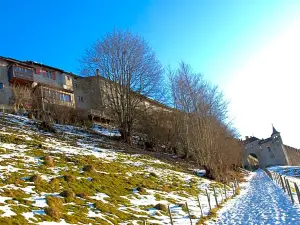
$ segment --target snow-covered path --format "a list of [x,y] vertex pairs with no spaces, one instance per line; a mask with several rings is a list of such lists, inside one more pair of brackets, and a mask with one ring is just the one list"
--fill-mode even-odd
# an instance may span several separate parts
[[285,193],[278,187],[275,184],[262,170],[258,170],[254,175],[247,186],[246,190],[242,191],[240,196],[229,202],[225,207],[220,210],[216,224],[253,224],[291,224],[300,224],[300,209],[292,205],[291,201]]

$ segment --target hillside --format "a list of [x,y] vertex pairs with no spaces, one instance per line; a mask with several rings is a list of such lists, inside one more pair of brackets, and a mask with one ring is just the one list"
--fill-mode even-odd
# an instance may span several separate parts
[[[183,203],[188,202],[194,224],[199,221],[200,213],[197,196],[199,196],[205,216],[208,212],[208,205],[205,193],[206,188],[210,194],[215,186],[219,202],[224,198],[223,184],[208,180],[192,173],[188,173],[179,166],[169,164],[146,155],[125,153],[123,149],[111,144],[108,139],[79,127],[55,125],[57,133],[49,133],[41,131],[37,128],[37,122],[23,117],[6,114],[0,114],[0,169],[1,173],[0,188],[0,224],[144,224],[144,220],[149,224],[170,224],[170,219],[164,206],[159,210],[154,207],[159,203],[170,206],[175,224],[190,224],[186,208]],[[231,187],[226,187],[229,196],[231,192]]]

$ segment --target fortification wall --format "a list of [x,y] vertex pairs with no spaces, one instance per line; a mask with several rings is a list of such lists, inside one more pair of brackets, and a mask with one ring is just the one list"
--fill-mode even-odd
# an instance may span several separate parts
[[295,166],[300,166],[300,150],[286,145],[284,145],[285,150],[288,160],[288,165]]

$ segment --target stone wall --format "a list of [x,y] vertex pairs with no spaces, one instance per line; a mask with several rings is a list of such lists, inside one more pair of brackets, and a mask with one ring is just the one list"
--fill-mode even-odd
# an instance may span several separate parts
[[4,61],[0,59],[0,81],[1,85],[0,92],[0,104],[2,104],[6,105],[10,104],[10,100],[12,96],[12,92],[10,86],[9,88],[8,73],[7,63]]
[[244,145],[245,154],[244,155],[244,165],[249,167],[250,165],[248,161],[248,157],[251,153],[252,154],[256,155],[259,162],[259,167],[263,168],[274,165],[286,165],[287,163],[286,157],[285,157],[283,145],[280,136],[276,138],[275,137],[264,140],[257,139],[257,140],[251,142]]
[[292,166],[300,166],[300,150],[286,145],[284,145],[287,156],[289,162],[288,164]]

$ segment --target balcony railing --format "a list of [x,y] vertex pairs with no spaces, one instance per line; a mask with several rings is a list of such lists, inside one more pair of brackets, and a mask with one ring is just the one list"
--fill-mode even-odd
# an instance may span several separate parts
[[58,105],[67,107],[71,108],[75,108],[75,106],[74,102],[70,101],[72,102],[68,102],[55,99],[49,99],[49,98],[47,99],[43,98],[42,101],[45,104],[50,106],[51,105]]
[[89,112],[90,115],[98,117],[105,119],[111,119],[110,117],[106,115],[103,111],[94,109],[90,109]]
[[13,111],[14,109],[12,105],[0,104],[0,111],[2,112],[9,111]]
[[12,66],[9,72],[9,74],[10,80],[15,79],[19,79],[27,81],[33,81],[33,70],[31,69],[26,68],[17,66]]

